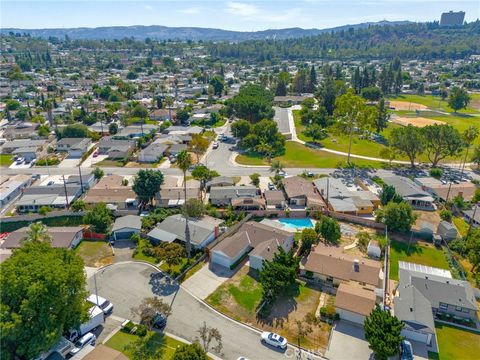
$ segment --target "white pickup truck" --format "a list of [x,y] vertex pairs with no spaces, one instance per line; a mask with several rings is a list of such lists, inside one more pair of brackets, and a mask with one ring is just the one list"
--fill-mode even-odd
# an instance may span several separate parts
[[70,330],[68,335],[68,340],[74,342],[76,339],[93,330],[104,323],[105,319],[104,318],[104,314],[103,310],[99,307],[95,305],[89,309],[89,314],[90,320],[80,325],[79,329]]

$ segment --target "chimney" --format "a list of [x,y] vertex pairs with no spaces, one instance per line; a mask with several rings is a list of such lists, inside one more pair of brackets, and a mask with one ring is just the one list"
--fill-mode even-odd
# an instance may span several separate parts
[[268,244],[267,251],[270,251],[270,246]]
[[359,261],[358,259],[354,259],[353,265],[354,269],[355,272],[359,272],[360,270],[359,265]]

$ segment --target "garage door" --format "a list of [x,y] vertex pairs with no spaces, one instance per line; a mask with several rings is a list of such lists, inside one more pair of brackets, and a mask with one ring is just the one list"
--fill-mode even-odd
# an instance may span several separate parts
[[117,231],[116,233],[115,231],[116,240],[130,240],[130,239],[134,232],[132,231]]
[[220,253],[216,252],[212,252],[212,255],[211,262],[229,268],[231,264],[231,259]]
[[423,333],[404,329],[401,334],[403,336],[407,338],[408,339],[424,343],[427,343],[428,341],[428,334]]
[[349,321],[355,323],[363,325],[365,318],[363,315],[358,314],[351,312],[347,310],[336,308],[338,309],[336,309],[339,314],[341,319]]

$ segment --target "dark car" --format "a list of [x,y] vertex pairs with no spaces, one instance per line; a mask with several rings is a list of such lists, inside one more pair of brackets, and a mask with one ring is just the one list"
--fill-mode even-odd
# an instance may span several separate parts
[[160,313],[157,313],[154,319],[153,323],[153,327],[159,329],[160,329],[166,326],[167,319],[165,315]]
[[403,340],[401,344],[401,360],[413,360],[413,350],[412,346],[410,342],[406,340]]

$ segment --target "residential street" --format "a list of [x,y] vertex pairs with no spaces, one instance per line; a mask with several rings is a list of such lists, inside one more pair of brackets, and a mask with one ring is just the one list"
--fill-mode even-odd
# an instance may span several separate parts
[[[113,265],[99,271],[96,276],[98,294],[112,301],[114,305],[113,316],[132,319],[130,308],[139,304],[142,299],[156,294],[172,304],[172,314],[168,320],[166,331],[191,341],[194,341],[197,336],[197,330],[205,321],[207,325],[218,329],[222,335],[223,350],[220,358],[236,360],[240,356],[244,356],[251,360],[261,360],[295,358],[292,348],[285,353],[269,348],[260,343],[260,337],[258,333],[225,317],[206,306],[177,285],[168,285],[160,277],[159,273],[154,267],[141,263],[128,262]],[[95,292],[95,284],[94,277],[90,277],[88,285],[91,292]]]

